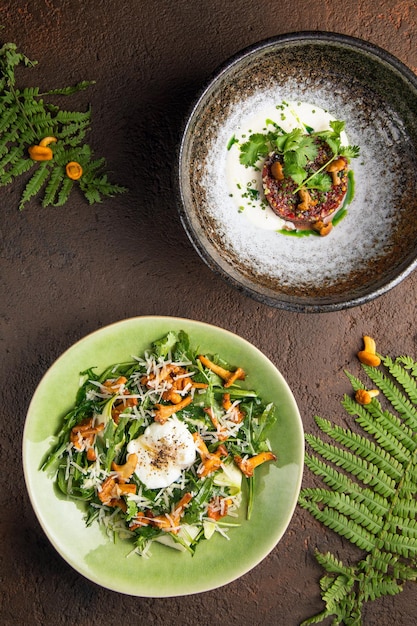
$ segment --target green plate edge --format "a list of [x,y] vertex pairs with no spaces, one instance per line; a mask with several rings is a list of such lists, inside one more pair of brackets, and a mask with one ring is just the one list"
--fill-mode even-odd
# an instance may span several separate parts
[[[296,506],[301,485],[304,461],[304,436],[302,422],[294,396],[281,373],[262,352],[246,340],[229,331],[203,322],[167,316],[146,316],[129,318],[99,329],[77,342],[60,356],[42,378],[29,405],[23,436],[23,467],[28,494],[35,513],[46,535],[59,554],[79,573],[99,585],[118,592],[141,597],[171,597],[205,592],[230,583],[256,566],[272,551],[287,529]],[[278,420],[269,433],[272,448],[278,458],[276,463],[269,463],[257,469],[254,511],[249,522],[240,515],[240,526],[229,530],[229,541],[216,534],[211,540],[200,543],[194,556],[159,545],[152,546],[152,557],[146,560],[132,553],[132,542],[119,540],[113,543],[96,524],[89,528],[85,526],[82,509],[73,502],[56,497],[52,479],[38,469],[63,416],[73,404],[82,370],[95,365],[100,371],[112,363],[129,360],[132,355],[140,355],[156,340],[170,330],[183,330],[189,334],[192,346],[204,352],[218,353],[235,366],[242,366],[248,374],[244,386],[256,389],[265,402],[274,402],[278,408]]]

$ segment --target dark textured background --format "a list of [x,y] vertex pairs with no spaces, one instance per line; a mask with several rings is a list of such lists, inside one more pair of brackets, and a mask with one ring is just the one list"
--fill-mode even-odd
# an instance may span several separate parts
[[[163,625],[256,624],[292,626],[321,609],[318,581],[322,573],[313,556],[315,548],[333,551],[343,559],[356,556],[353,549],[298,508],[282,541],[266,559],[252,571],[226,587],[197,596],[163,599],[144,599],[124,596],[98,587],[73,571],[54,551],[42,531],[28,501],[21,467],[21,439],[28,402],[45,370],[68,346],[92,330],[126,317],[153,314],[183,316],[219,325],[243,336],[263,351],[280,368],[295,393],[306,431],[314,432],[313,417],[317,414],[343,423],[341,396],[350,389],[342,369],[359,372],[356,356],[364,333],[374,336],[382,353],[417,355],[415,313],[417,274],[412,274],[400,286],[365,306],[337,313],[309,315],[283,312],[258,303],[232,289],[207,269],[195,252],[179,222],[172,187],[175,152],[184,115],[200,87],[220,63],[245,46],[277,34],[301,30],[328,30],[364,38],[390,51],[417,73],[417,3],[405,1],[311,0],[251,1],[93,0],[1,0],[0,5],[0,40],[13,42],[39,66],[19,74],[20,84],[37,85],[47,89],[92,79],[96,85],[66,101],[68,109],[81,110],[92,103],[93,123],[89,139],[97,155],[106,157],[114,181],[129,187],[129,193],[90,208],[76,193],[65,207],[42,209],[35,200],[22,212],[18,211],[21,183],[0,190],[1,284],[0,324],[1,366],[1,438],[0,581],[1,587],[0,624],[57,625],[148,624]],[[365,626],[410,626],[417,623],[417,590],[410,583],[400,595],[379,600],[368,607],[363,618]],[[306,473],[303,485],[313,485],[313,479]]]

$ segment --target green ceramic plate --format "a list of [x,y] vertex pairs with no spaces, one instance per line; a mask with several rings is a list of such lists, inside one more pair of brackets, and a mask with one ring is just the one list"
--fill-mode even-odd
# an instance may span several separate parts
[[[26,484],[34,510],[47,536],[60,555],[76,570],[87,578],[104,587],[134,596],[158,597],[179,596],[207,591],[229,583],[253,568],[273,549],[287,528],[296,505],[301,482],[304,458],[304,441],[302,424],[295,400],[284,378],[271,362],[255,347],[243,339],[223,329],[196,321],[167,317],[138,317],[119,322],[94,332],[71,347],[52,365],[39,384],[29,407],[23,438],[23,461]],[[228,361],[244,368],[247,373],[245,385],[258,391],[264,400],[275,402],[279,409],[279,417],[270,435],[272,447],[278,458],[277,462],[266,464],[257,469],[255,504],[251,519],[247,521],[242,513],[240,527],[230,529],[228,540],[216,534],[212,539],[199,544],[195,556],[160,545],[152,545],[152,558],[144,559],[131,553],[132,544],[128,541],[111,542],[96,523],[86,528],[81,506],[57,496],[52,479],[39,468],[64,415],[73,404],[79,381],[79,372],[94,365],[100,370],[112,363],[129,359],[132,354],[140,354],[168,331],[181,329],[188,333],[192,344],[204,351],[221,354]]]

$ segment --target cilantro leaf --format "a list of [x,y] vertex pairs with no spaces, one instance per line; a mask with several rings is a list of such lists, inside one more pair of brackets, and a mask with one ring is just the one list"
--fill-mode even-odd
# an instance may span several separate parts
[[[280,126],[268,118],[265,124],[274,126],[275,132],[257,133],[252,134],[247,141],[240,146],[240,163],[247,167],[256,165],[258,161],[272,150],[278,152],[282,157],[285,177],[291,177],[298,187],[293,193],[297,192],[303,184],[308,188],[326,192],[331,189],[331,177],[324,171],[327,165],[338,156],[343,156],[348,159],[357,157],[359,153],[359,146],[341,146],[341,134],[345,128],[345,121],[333,120],[329,122],[330,130],[314,132],[312,128],[305,126],[295,128],[289,132],[285,132]],[[316,173],[312,173],[308,165],[315,161],[319,150],[319,140],[326,142],[332,154]]]
[[294,161],[287,159],[284,163],[284,175],[287,177],[291,177],[297,185],[302,185],[303,181],[307,178],[307,172],[304,168],[300,166]]
[[359,156],[360,150],[359,146],[354,145],[352,146],[348,145],[350,146],[341,146],[339,150],[339,154],[340,156],[344,156],[349,159],[350,158],[356,158]]
[[340,136],[341,132],[345,129],[345,122],[343,121],[338,120],[334,120],[329,122],[329,124],[333,131],[335,135],[336,135]]
[[298,149],[299,143],[303,136],[303,129],[299,128],[296,128],[284,135],[283,134],[282,140],[278,137],[277,146],[279,142],[281,145],[281,150],[283,153],[291,151],[295,151]]
[[306,180],[305,187],[308,189],[315,189],[324,192],[329,192],[332,186],[332,182],[331,179],[327,173],[322,172],[318,172],[307,181]]
[[303,135],[298,144],[297,151],[298,158],[300,162],[304,162],[305,165],[316,158],[318,151],[317,145],[315,144],[314,139],[310,136]]
[[239,159],[241,164],[247,166],[254,166],[261,157],[265,157],[268,153],[269,149],[267,138],[263,133],[255,133],[250,136],[248,141],[241,145],[240,152],[240,157]]

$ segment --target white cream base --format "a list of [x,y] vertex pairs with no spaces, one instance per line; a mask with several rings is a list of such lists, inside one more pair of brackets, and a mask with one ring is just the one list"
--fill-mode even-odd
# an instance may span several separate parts
[[[274,105],[268,105],[259,109],[252,117],[248,116],[236,129],[233,135],[236,141],[227,152],[226,159],[226,175],[229,191],[235,202],[237,209],[257,228],[261,228],[269,230],[279,230],[285,226],[285,221],[278,217],[267,204],[263,193],[261,172],[263,159],[258,160],[257,167],[245,167],[239,162],[240,152],[240,146],[248,140],[251,134],[275,130],[272,124],[266,124],[266,120],[271,120],[280,126],[286,133],[296,128],[305,128],[304,124],[316,131],[330,130],[330,122],[336,118],[320,107],[302,102],[285,102]],[[258,198],[248,197],[247,191],[248,187],[258,192]],[[349,143],[346,133],[342,133],[342,145],[348,145]]]
[[[360,156],[351,163],[355,179],[355,195],[345,218],[327,237],[291,237],[275,232],[277,224],[270,213],[258,208],[251,211],[240,212],[230,187],[236,184],[236,163],[237,145],[234,152],[227,150],[227,144],[233,135],[237,136],[247,129],[255,131],[258,118],[263,123],[267,111],[276,111],[276,105],[284,102],[296,102],[297,94],[289,84],[285,90],[279,88],[260,91],[235,105],[225,118],[214,122],[215,134],[204,169],[202,182],[207,198],[206,210],[214,222],[217,232],[221,235],[224,251],[239,258],[240,262],[256,272],[279,280],[283,285],[326,284],[337,282],[341,275],[346,275],[369,259],[381,256],[389,242],[390,225],[395,218],[393,208],[396,204],[395,193],[402,193],[392,184],[391,174],[400,157],[395,150],[388,150],[390,142],[394,147],[396,136],[400,139],[401,121],[396,121],[394,112],[375,110],[374,126],[370,126],[355,100],[348,102],[337,94],[317,91],[306,94],[309,104],[303,106],[303,117],[308,108],[314,106],[328,112],[326,122],[333,118],[345,121],[350,144],[360,146]],[[244,183],[246,175],[253,176],[248,170],[238,174]],[[302,120],[308,123],[309,116]],[[378,171],[378,181],[374,178]]]

